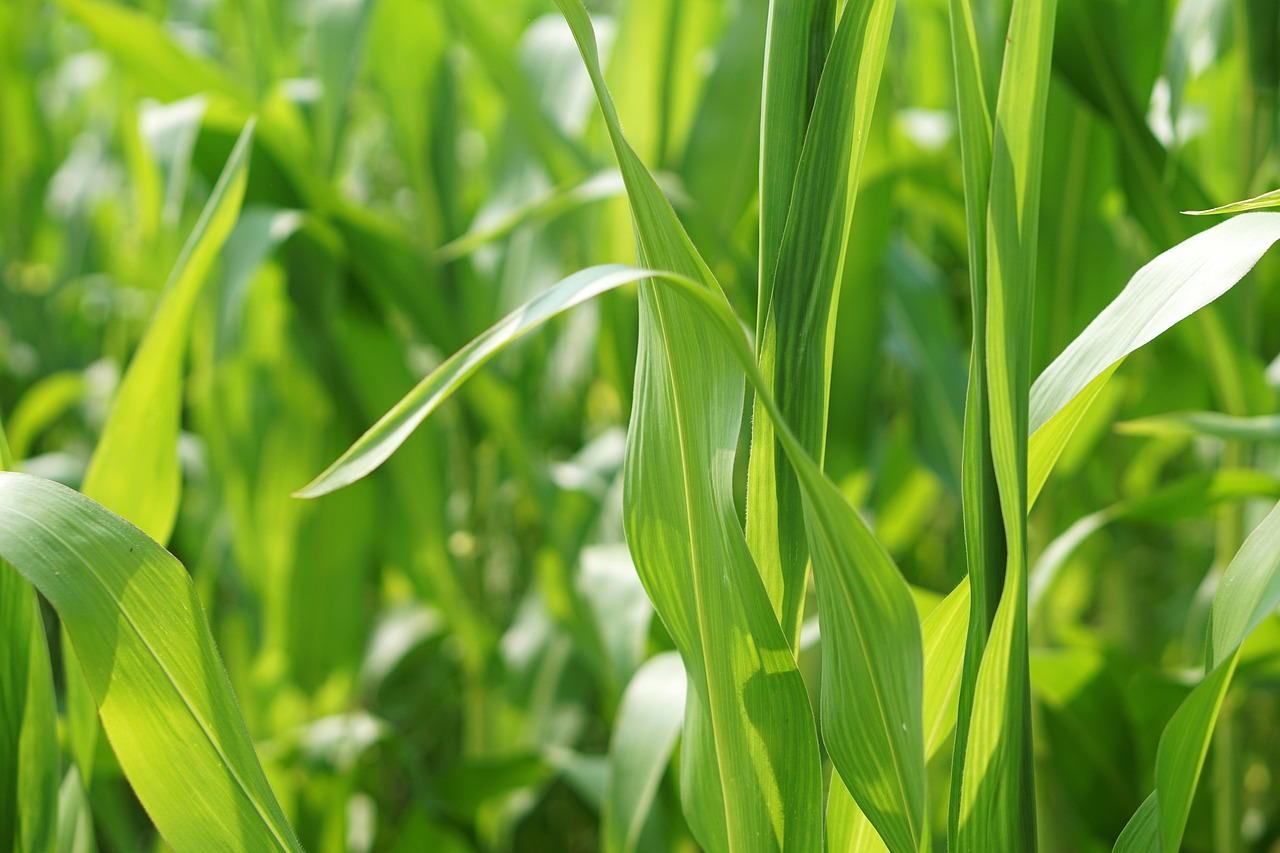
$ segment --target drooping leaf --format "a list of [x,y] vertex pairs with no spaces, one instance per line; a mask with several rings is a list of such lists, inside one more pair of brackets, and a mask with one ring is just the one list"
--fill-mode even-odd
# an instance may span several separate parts
[[142,531],[80,494],[52,482],[24,474],[0,473],[0,554],[44,595],[58,612],[75,646],[108,736],[129,781],[163,836],[175,850],[300,850],[266,780],[217,653],[195,589],[182,565]]

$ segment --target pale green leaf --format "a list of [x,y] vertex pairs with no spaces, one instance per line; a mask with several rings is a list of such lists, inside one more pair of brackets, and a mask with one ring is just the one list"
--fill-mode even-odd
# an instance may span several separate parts
[[635,850],[677,740],[683,720],[686,697],[686,675],[678,654],[665,652],[649,660],[637,671],[624,693],[615,722],[609,750],[609,775],[606,782],[602,824],[602,846],[606,853],[630,853]]
[[1037,379],[1031,391],[1030,433],[1040,430],[1106,370],[1183,319],[1223,295],[1251,270],[1264,253],[1280,238],[1280,213],[1248,213],[1225,221],[1178,244],[1143,266],[1117,296]]

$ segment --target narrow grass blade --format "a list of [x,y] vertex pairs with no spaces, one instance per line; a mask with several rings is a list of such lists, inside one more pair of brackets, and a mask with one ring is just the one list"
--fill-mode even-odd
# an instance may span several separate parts
[[625,691],[619,709],[609,750],[609,775],[606,783],[602,823],[602,848],[607,853],[632,853],[636,848],[683,723],[687,678],[678,653],[663,653],[649,660],[638,670]]
[[770,2],[765,52],[765,68],[762,88],[759,174],[760,217],[759,288],[756,335],[757,345],[762,339],[779,255],[807,130],[834,31],[835,5],[827,0],[799,0],[799,2]]
[[435,252],[437,262],[446,263],[462,258],[484,245],[499,239],[526,224],[544,222],[593,202],[614,198],[626,192],[621,176],[616,170],[606,170],[592,175],[582,180],[553,190],[534,199],[476,223],[468,232],[446,244]]
[[426,418],[467,379],[514,340],[558,315],[603,293],[644,279],[650,272],[621,265],[602,265],[575,273],[532,299],[466,345],[425,378],[327,469],[295,494],[299,497],[314,499],[360,480],[384,463]]
[[1203,215],[1232,214],[1280,207],[1280,189],[1276,189],[1251,198],[1204,210],[1184,211],[1182,212],[1189,215]]
[[181,483],[177,444],[181,418],[183,364],[194,307],[214,262],[236,222],[245,190],[253,129],[252,122],[242,132],[201,215],[172,270],[161,301],[125,373],[84,480],[84,493],[126,518],[160,542],[168,541],[177,516]]
[[1001,18],[991,6],[975,7],[972,0],[949,0],[949,18],[964,187],[970,297],[973,308],[972,337],[962,439],[961,491],[967,577],[966,586],[971,586],[971,602],[964,651],[948,803],[948,843],[953,849],[957,843],[962,775],[977,674],[1000,595],[1004,570],[1005,550],[1000,504],[992,460],[987,371],[987,214],[991,176],[993,123],[999,67],[1004,48],[992,20]]
[[0,553],[54,605],[72,639],[110,740],[129,781],[166,841],[177,850],[300,850],[264,776],[216,650],[198,598],[185,569],[157,543],[131,524],[70,489],[30,475],[0,473]]
[[[807,453],[821,464],[824,455],[835,318],[857,188],[895,5],[887,0],[857,0],[845,5],[819,82],[798,162],[776,261],[762,255],[761,280],[772,279],[772,286],[761,285],[760,315],[766,317],[757,347],[759,364],[786,419]],[[790,465],[778,454],[770,418],[754,418],[747,499],[748,540],[781,625],[793,647],[797,644],[805,594],[807,561],[802,499]],[[772,52],[768,75],[783,57]],[[762,234],[772,212],[762,209]],[[774,16],[796,13],[783,13],[775,3]]]

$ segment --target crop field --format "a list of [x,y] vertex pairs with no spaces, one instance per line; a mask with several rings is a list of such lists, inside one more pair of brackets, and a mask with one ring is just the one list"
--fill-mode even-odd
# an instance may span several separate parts
[[1280,45],[1280,2],[1261,0],[2,0],[0,21],[0,852],[709,853],[1280,853],[1280,249]]

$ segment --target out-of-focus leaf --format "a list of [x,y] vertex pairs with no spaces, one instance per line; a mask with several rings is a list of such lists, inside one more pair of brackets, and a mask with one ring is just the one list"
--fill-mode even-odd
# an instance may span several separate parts
[[46,377],[31,387],[20,399],[14,408],[9,423],[10,446],[14,459],[19,461],[28,457],[39,434],[46,429],[81,400],[85,392],[85,380],[80,372],[61,372]]
[[1046,546],[1032,571],[1029,594],[1030,607],[1033,613],[1044,600],[1060,569],[1083,542],[1095,533],[1114,521],[1125,519],[1139,520],[1162,524],[1170,524],[1201,516],[1225,502],[1259,496],[1280,498],[1280,479],[1264,472],[1244,469],[1223,469],[1209,474],[1195,475],[1141,497],[1122,501],[1078,519]]
[[83,492],[131,521],[159,542],[168,541],[177,516],[181,479],[177,448],[181,417],[183,364],[194,307],[213,263],[236,222],[245,190],[253,130],[252,122],[243,131],[171,274],[161,301],[119,387],[110,414],[84,479]]
[[57,610],[77,650],[107,734],[128,779],[164,838],[177,850],[300,850],[264,776],[216,650],[194,588],[183,566],[143,532],[85,497],[65,487],[29,475],[0,473],[0,552]]
[[636,848],[683,723],[687,677],[678,653],[663,653],[647,661],[635,674],[624,693],[615,722],[609,752],[609,774],[606,781],[601,833],[603,850],[607,853],[632,853]]
[[1193,798],[1221,706],[1240,658],[1240,647],[1254,628],[1280,604],[1280,503],[1254,529],[1224,573],[1211,608],[1208,673],[1176,711],[1161,736],[1156,762],[1156,789],[1131,820],[1115,846],[1118,853],[1157,851],[1171,853],[1180,849]]
[[240,95],[239,89],[220,67],[208,61],[194,56],[181,48],[155,18],[138,10],[114,3],[100,0],[59,0],[59,4],[85,25],[111,55],[145,84],[147,94],[164,101],[172,101],[204,93]]
[[1154,416],[1116,423],[1115,430],[1123,434],[1148,437],[1195,437],[1204,436],[1227,440],[1246,441],[1280,441],[1280,415],[1243,417],[1214,412],[1181,412]]
[[98,848],[94,834],[92,816],[89,804],[78,769],[74,764],[67,771],[58,793],[58,824],[57,829],[58,853],[97,853]]

